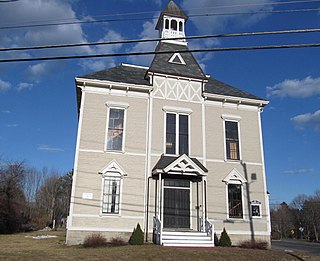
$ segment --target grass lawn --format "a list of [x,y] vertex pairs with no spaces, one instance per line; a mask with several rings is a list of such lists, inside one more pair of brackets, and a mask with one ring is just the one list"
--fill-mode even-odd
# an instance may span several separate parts
[[[320,256],[315,256],[307,254],[287,253],[282,251],[268,250],[251,250],[235,248],[222,248],[218,247],[212,248],[185,248],[163,247],[151,244],[146,244],[142,246],[128,246],[97,248],[84,248],[80,246],[67,246],[64,244],[65,240],[65,233],[53,231],[51,232],[41,232],[23,233],[11,235],[0,235],[0,260],[40,260],[44,261],[53,260],[118,260],[131,260],[135,261],[144,260],[192,260],[196,261],[201,260],[257,260],[261,261],[266,260],[320,260]],[[31,237],[40,235],[59,236],[54,238],[35,239]]]

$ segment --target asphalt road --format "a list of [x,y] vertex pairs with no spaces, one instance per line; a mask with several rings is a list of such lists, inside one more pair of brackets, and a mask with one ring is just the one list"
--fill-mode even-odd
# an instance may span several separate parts
[[302,252],[316,254],[320,254],[320,243],[315,243],[297,240],[287,239],[283,239],[285,240],[273,240],[272,243],[272,249],[276,249],[283,250],[290,252],[294,251],[297,252]]

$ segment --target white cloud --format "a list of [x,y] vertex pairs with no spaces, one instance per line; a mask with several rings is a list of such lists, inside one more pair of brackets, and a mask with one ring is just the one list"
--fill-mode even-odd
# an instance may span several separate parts
[[27,89],[29,89],[29,90],[33,88],[34,84],[30,83],[22,82],[18,84],[17,89],[19,91]]
[[316,78],[311,78],[313,77],[309,76],[301,80],[297,79],[289,79],[285,80],[282,82],[278,83],[271,87],[269,85],[267,88],[267,93],[268,97],[272,96],[287,97],[301,98],[305,98],[317,95],[320,95],[320,77]]
[[[139,35],[139,39],[146,39],[157,38],[159,37],[158,32],[155,28],[157,22],[158,21],[154,19],[152,22],[148,21],[143,24],[143,29],[141,33]],[[132,52],[143,52],[154,51],[157,43],[155,42],[140,42],[133,46],[129,51]],[[143,56],[130,56],[128,57],[128,61],[135,64],[149,66],[152,60],[153,56],[149,55],[145,55]]]
[[286,174],[304,174],[314,172],[314,169],[312,168],[308,168],[310,169],[301,169],[291,170],[287,170],[282,173]]
[[11,88],[11,84],[8,82],[4,81],[0,79],[0,91],[4,91],[7,90]]
[[11,111],[9,110],[2,110],[1,112],[5,114],[11,114]]
[[39,145],[37,149],[38,151],[51,152],[62,152],[65,151],[61,148],[54,147],[47,145]]
[[[274,8],[270,5],[263,5],[263,3],[272,2],[272,0],[268,1],[264,0],[253,0],[249,1],[245,0],[239,0],[231,2],[228,0],[222,0],[215,4],[217,2],[210,0],[183,0],[181,7],[189,13],[195,14],[204,13],[228,13],[251,12],[267,10],[271,10]],[[227,25],[236,28],[245,28],[252,25],[257,23],[268,15],[264,14],[253,14],[251,15],[229,15],[221,16],[195,17],[191,17],[190,20],[192,20],[198,30],[202,34],[215,33],[223,31]],[[228,6],[232,5],[232,8],[228,8]]]
[[[81,61],[80,64],[84,69],[88,69],[93,71],[97,71],[112,67],[116,65],[116,60],[114,57],[110,58],[91,59],[89,60]],[[114,53],[120,50],[123,45],[124,44],[112,44],[108,45],[99,45],[91,49],[91,53],[101,54],[105,54]],[[119,41],[124,40],[124,39],[121,34],[118,33],[113,30],[108,30],[104,37],[99,40],[98,42],[102,42]]]
[[320,131],[320,110],[317,111],[313,113],[309,113],[298,115],[294,117],[291,119],[296,126],[296,127],[300,129],[304,129],[308,127],[310,127],[317,131]]
[[15,123],[13,124],[7,124],[7,127],[10,128],[14,128],[19,126],[20,125]]

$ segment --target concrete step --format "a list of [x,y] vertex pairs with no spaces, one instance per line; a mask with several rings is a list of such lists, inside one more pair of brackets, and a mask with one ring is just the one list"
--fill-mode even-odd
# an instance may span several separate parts
[[162,245],[167,246],[172,246],[191,247],[214,247],[214,243],[211,239],[205,232],[189,231],[163,231],[162,236]]

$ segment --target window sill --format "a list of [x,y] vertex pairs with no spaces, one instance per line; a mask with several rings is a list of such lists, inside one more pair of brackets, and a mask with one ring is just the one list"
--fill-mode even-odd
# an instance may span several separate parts
[[246,223],[250,222],[250,221],[243,218],[228,218],[222,221],[225,223]]
[[114,150],[104,150],[105,153],[116,154],[125,154],[125,151],[120,150],[122,151]]

